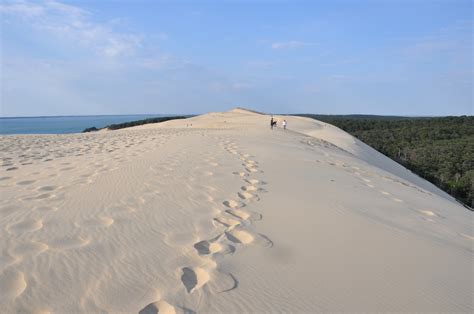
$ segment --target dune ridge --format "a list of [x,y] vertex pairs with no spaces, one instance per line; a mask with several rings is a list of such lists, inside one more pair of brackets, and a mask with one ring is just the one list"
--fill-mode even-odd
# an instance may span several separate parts
[[270,116],[238,107],[228,112],[215,112],[187,119],[94,134],[2,136],[0,223],[0,308],[7,313],[43,311],[48,312],[125,312],[158,313],[241,312],[295,312],[348,311],[473,312],[473,280],[471,275],[473,251],[472,214],[444,192],[334,126],[307,118],[275,115],[275,120],[288,120],[288,130],[269,128]]

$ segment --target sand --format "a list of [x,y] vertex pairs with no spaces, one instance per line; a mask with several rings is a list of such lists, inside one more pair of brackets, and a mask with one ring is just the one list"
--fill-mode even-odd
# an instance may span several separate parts
[[85,134],[1,136],[2,165],[0,171],[0,308],[2,313],[33,312],[69,313],[74,312],[186,313],[341,312],[473,312],[473,249],[474,239],[472,213],[448,195],[334,126],[308,118],[275,116],[278,121],[288,120],[288,130],[269,128],[269,116],[236,109],[225,113],[211,113],[192,118],[114,131]]

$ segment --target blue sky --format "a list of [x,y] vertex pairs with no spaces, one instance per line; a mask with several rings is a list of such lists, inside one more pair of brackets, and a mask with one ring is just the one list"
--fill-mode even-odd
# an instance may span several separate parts
[[6,1],[0,0],[1,26],[1,116],[67,115],[72,114],[197,113],[227,110],[237,105],[267,112],[346,114],[356,113],[398,115],[473,115],[473,6],[471,1],[450,0],[446,1],[405,0],[395,1],[174,1]]

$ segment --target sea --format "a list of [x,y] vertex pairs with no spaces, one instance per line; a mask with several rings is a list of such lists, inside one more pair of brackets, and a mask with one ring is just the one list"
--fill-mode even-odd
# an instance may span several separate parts
[[83,131],[84,129],[92,127],[101,128],[111,124],[127,122],[157,117],[174,116],[169,114],[140,114],[136,115],[104,115],[82,116],[51,116],[29,117],[0,117],[0,134],[4,135],[9,134],[58,134],[79,133]]

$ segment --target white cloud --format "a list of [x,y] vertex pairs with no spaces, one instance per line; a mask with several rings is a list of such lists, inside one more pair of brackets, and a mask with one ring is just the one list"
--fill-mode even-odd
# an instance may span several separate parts
[[88,11],[78,7],[61,3],[56,1],[51,0],[45,2],[45,5],[51,9],[55,10],[59,12],[62,12],[71,16],[81,17],[82,16],[90,14]]
[[294,40],[290,40],[292,41],[282,42],[275,42],[271,44],[271,48],[274,49],[278,50],[285,49],[293,49],[300,48],[306,46],[315,45],[315,43],[298,41]]
[[0,13],[7,15],[15,15],[26,18],[39,16],[44,13],[44,9],[42,6],[31,3],[17,2],[19,3],[0,4]]
[[114,36],[106,40],[105,44],[101,47],[99,46],[96,48],[98,52],[107,57],[111,57],[124,56],[132,54],[135,52],[136,48],[140,46],[141,41],[139,37],[132,35],[122,35],[118,36]]
[[1,5],[0,12],[6,16],[18,17],[26,21],[36,30],[50,34],[63,40],[67,40],[69,44],[78,44],[91,50],[104,57],[112,58],[134,54],[141,45],[142,37],[136,34],[120,32],[113,28],[112,24],[94,22],[91,13],[79,7],[65,4],[55,1],[47,1],[40,4],[36,4],[24,1]]

